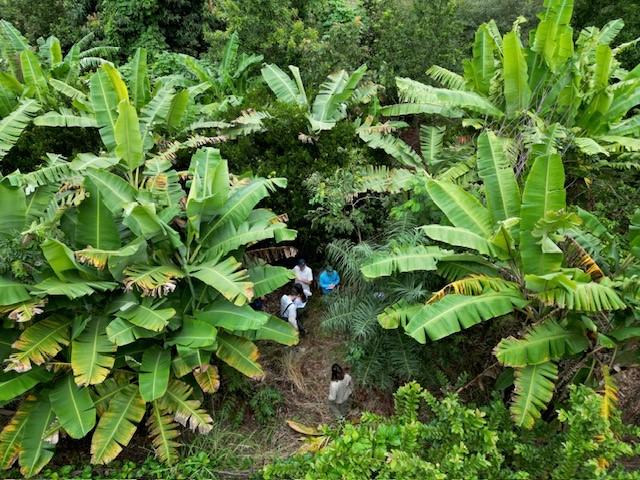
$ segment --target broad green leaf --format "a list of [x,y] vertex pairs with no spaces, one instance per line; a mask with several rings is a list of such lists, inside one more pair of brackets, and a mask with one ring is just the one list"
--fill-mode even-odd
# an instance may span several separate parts
[[263,79],[274,93],[279,101],[286,103],[293,103],[301,105],[306,105],[303,103],[303,98],[295,83],[287,74],[274,64],[266,64],[261,71]]
[[47,437],[46,433],[50,425],[54,419],[54,414],[49,401],[44,398],[38,398],[35,404],[30,410],[24,428],[20,451],[19,455],[20,471],[25,477],[30,477],[38,474],[45,465],[53,458],[55,446]]
[[23,373],[12,372],[0,373],[0,403],[10,401],[15,399],[21,395],[27,392],[40,383],[46,382],[52,378],[53,374],[42,367],[35,367]]
[[560,268],[562,260],[562,253],[543,253],[538,239],[532,235],[532,231],[538,221],[544,217],[547,212],[556,212],[566,207],[566,194],[564,186],[564,171],[560,155],[547,155],[536,158],[526,180],[522,198],[520,229],[520,244],[522,265],[525,272],[542,275],[556,271]]
[[89,195],[80,205],[78,209],[78,222],[76,232],[76,242],[83,247],[93,247],[97,249],[110,250],[114,250],[120,248],[120,235],[113,214],[106,206],[101,192],[91,180],[87,178],[85,181],[85,187]]
[[91,464],[107,464],[117,457],[123,447],[127,446],[137,428],[136,424],[142,420],[145,412],[145,402],[141,397],[136,385],[128,385],[111,398],[107,410],[102,416],[92,437],[91,450]]
[[138,47],[130,63],[131,73],[131,90],[132,103],[138,111],[145,105],[146,105],[150,98],[150,86],[149,77],[147,71],[147,49]]
[[228,300],[239,306],[243,305],[254,296],[253,285],[250,281],[248,274],[241,264],[232,257],[229,257],[218,263],[214,262],[210,262],[190,268],[189,275],[198,279],[217,290]]
[[41,103],[46,103],[49,90],[47,80],[42,70],[38,57],[33,51],[27,49],[20,52],[20,60],[24,82],[29,92]]
[[488,238],[493,231],[491,217],[489,212],[476,198],[459,186],[452,183],[429,179],[427,182],[427,191],[434,202],[446,216],[454,226],[464,228],[475,232]]
[[231,331],[254,330],[258,329],[268,321],[269,315],[263,312],[257,311],[247,305],[241,306],[237,306],[230,303],[223,299],[220,299],[211,304],[204,310],[198,311],[194,317],[198,320],[204,321],[216,327],[221,327]]
[[185,318],[181,328],[168,341],[169,344],[176,344],[191,348],[210,347],[216,344],[217,338],[217,331],[215,327],[204,321],[196,320]]
[[540,417],[542,412],[553,397],[554,383],[558,375],[558,368],[554,363],[550,362],[538,365],[534,365],[516,369],[515,378],[515,396],[510,408],[513,420],[519,426],[530,429]]
[[531,92],[528,81],[527,65],[518,32],[514,30],[505,35],[503,41],[503,71],[504,93],[506,104],[506,112],[508,117],[512,117],[528,109],[531,96]]
[[552,71],[556,71],[568,59],[573,55],[573,30],[570,25],[573,9],[573,0],[547,0],[545,3],[545,10],[540,22],[535,32],[532,50],[541,54]]
[[79,267],[75,260],[74,254],[72,250],[61,242],[59,240],[48,238],[41,245],[44,256],[53,271],[60,280],[66,280],[68,276],[64,273],[71,271],[75,273],[79,270]]
[[495,349],[495,355],[502,364],[514,367],[521,367],[545,363],[551,360],[560,360],[566,355],[571,355],[582,351],[588,346],[589,342],[584,333],[578,330],[564,327],[551,320],[536,326],[521,339],[510,337],[501,340]]
[[76,383],[80,386],[92,385],[102,383],[109,374],[116,360],[112,354],[117,350],[117,346],[110,342],[105,331],[108,320],[102,317],[98,317],[90,319],[84,331],[72,342],[71,351],[71,363]]
[[133,187],[120,177],[105,170],[101,170],[93,168],[89,168],[86,172],[87,177],[92,181],[101,193],[103,202],[112,213],[118,214],[123,210],[126,205],[135,201],[136,192]]
[[227,334],[221,333],[218,336],[218,348],[215,355],[229,365],[252,379],[261,379],[265,376],[262,368],[257,361],[259,356],[258,349],[254,343],[246,339]]
[[30,414],[33,410],[36,404],[35,397],[31,396],[26,399],[20,404],[15,413],[4,427],[0,433],[0,469],[5,470],[9,469],[17,459],[21,450],[22,439],[25,427]]
[[488,131],[480,135],[478,139],[478,152],[477,157],[478,173],[484,184],[487,204],[494,223],[519,216],[520,212],[520,192],[511,163],[507,155],[506,141],[495,136],[494,132]]
[[147,426],[154,448],[155,453],[159,460],[167,464],[172,464],[178,461],[179,457],[179,450],[180,444],[174,440],[180,436],[178,425],[166,411],[160,407],[160,402],[154,401],[147,422]]
[[14,370],[17,372],[24,372],[31,369],[31,361],[37,365],[42,365],[47,360],[54,357],[63,347],[69,344],[70,325],[71,321],[57,316],[53,316],[36,322],[23,331],[17,340],[13,344],[14,353],[12,353],[7,361],[9,366],[4,370]]
[[0,277],[0,306],[4,306],[11,305],[31,299],[31,297],[28,292],[25,285],[15,281]]
[[118,106],[118,116],[114,129],[116,146],[114,152],[124,163],[129,170],[134,170],[144,163],[143,143],[136,109],[128,101],[122,100]]
[[140,394],[143,399],[148,402],[158,399],[164,395],[168,386],[171,361],[171,354],[169,350],[165,350],[157,345],[155,345],[145,351],[142,357],[142,363],[139,374],[139,384]]
[[100,135],[104,144],[110,152],[114,150],[116,146],[115,133],[115,127],[117,118],[118,96],[114,87],[107,74],[104,70],[99,70],[91,76],[90,83],[90,98],[92,107],[95,113],[96,120],[99,126]]
[[96,410],[94,406],[94,402],[87,388],[81,388],[76,385],[72,375],[67,375],[57,382],[50,394],[50,399],[52,408],[58,419],[62,427],[72,438],[77,439],[83,438],[88,433],[92,430],[96,422]]
[[175,309],[171,308],[158,309],[146,302],[142,304],[134,306],[124,311],[116,313],[118,316],[128,321],[132,324],[155,332],[160,332],[165,329],[170,319],[174,317],[176,313]]
[[287,346],[296,345],[299,341],[299,332],[288,322],[274,316],[270,315],[266,323],[260,326],[257,331],[247,332],[240,332],[238,333],[252,340],[271,340]]
[[272,292],[290,282],[295,276],[291,269],[268,265],[259,265],[248,268],[249,277],[253,285],[254,293],[254,297],[260,297]]
[[482,254],[487,255],[491,255],[491,246],[486,238],[470,230],[463,228],[440,225],[428,225],[420,228],[427,236],[434,240],[446,243],[450,245],[469,248],[477,251]]
[[431,271],[436,269],[438,259],[453,252],[437,247],[431,246],[416,246],[399,248],[391,252],[383,252],[372,255],[362,266],[361,270],[364,276],[368,278],[376,278],[384,276],[390,276],[395,273],[399,273],[415,271]]
[[0,182],[0,238],[5,237],[9,237],[13,238],[21,232],[25,226],[26,220],[26,201],[23,189],[11,186],[8,180],[6,179]]
[[141,338],[150,338],[158,335],[158,332],[150,331],[133,324],[122,318],[117,318],[110,322],[106,329],[107,336],[111,342],[119,346],[123,346],[132,343]]
[[445,296],[442,300],[426,305],[410,320],[405,329],[407,333],[421,343],[426,343],[427,336],[433,341],[440,339],[489,319],[505,315],[513,311],[515,307],[522,307],[527,302],[511,293],[497,292],[499,293],[488,293],[477,296],[469,296],[453,294]]
[[200,433],[205,434],[211,431],[213,421],[211,417],[205,410],[200,407],[201,402],[190,398],[193,391],[192,387],[178,380],[172,379],[165,395],[160,402],[161,406],[172,412],[176,421],[182,425],[187,426],[192,430]]

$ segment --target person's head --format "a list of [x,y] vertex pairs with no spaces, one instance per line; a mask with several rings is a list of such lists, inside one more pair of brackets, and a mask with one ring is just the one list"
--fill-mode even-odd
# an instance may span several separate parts
[[325,269],[327,273],[333,273],[334,270],[332,266],[331,265],[327,265]]
[[343,369],[339,364],[335,363],[332,365],[331,372],[331,380],[334,381],[338,381],[344,379],[345,374]]
[[290,297],[300,297],[301,295],[296,285],[298,284],[294,284],[294,286],[290,289],[289,294]]
[[304,270],[306,267],[306,263],[305,259],[299,259],[297,263],[297,264],[300,269],[300,270]]
[[293,291],[295,291],[295,294],[302,297],[304,295],[304,291],[303,286],[299,283],[294,283],[293,287]]

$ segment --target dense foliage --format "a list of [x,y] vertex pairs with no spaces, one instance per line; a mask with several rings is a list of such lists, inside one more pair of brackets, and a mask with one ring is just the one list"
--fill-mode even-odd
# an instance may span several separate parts
[[540,479],[568,480],[578,478],[632,479],[638,476],[619,467],[607,468],[617,460],[634,453],[633,445],[619,438],[623,432],[617,412],[606,407],[607,393],[600,395],[585,387],[573,388],[567,406],[559,410],[557,421],[540,425],[532,432],[515,432],[510,429],[508,413],[500,401],[495,401],[482,409],[466,406],[453,394],[439,400],[414,382],[400,388],[395,395],[395,414],[388,418],[364,412],[358,423],[347,422],[342,427],[326,429],[307,440],[307,450],[314,453],[301,453],[266,467],[264,474],[265,479],[305,478],[348,479],[372,478],[385,479],[457,478]]
[[[271,368],[258,362],[260,341],[275,341],[273,356],[282,356],[282,370],[295,375],[291,357],[316,346],[310,337],[299,350],[280,355],[299,341],[295,328],[250,303],[291,282],[286,260],[300,251],[315,268],[327,260],[342,276],[341,288],[310,309],[350,365],[357,387],[383,395],[412,380],[445,395],[441,400],[412,383],[397,392],[395,416],[363,415],[361,423],[320,431],[297,426],[313,435],[307,453],[277,462],[264,471],[268,478],[628,478],[620,459],[633,453],[634,432],[620,424],[614,381],[639,367],[640,307],[640,137],[637,2],[393,0],[82,0],[0,0],[0,406],[12,415],[0,423],[0,469],[19,469],[22,475],[65,475],[48,466],[58,445],[90,446],[93,465],[83,475],[111,475],[108,464],[138,435],[147,434],[157,460],[137,467],[123,463],[127,475],[211,475],[212,450],[179,462],[179,423],[210,441],[225,442],[219,424],[235,429],[250,421],[268,431],[289,404],[283,385],[296,379],[257,384]],[[275,312],[278,292],[259,304]],[[487,407],[465,407],[458,393]]]

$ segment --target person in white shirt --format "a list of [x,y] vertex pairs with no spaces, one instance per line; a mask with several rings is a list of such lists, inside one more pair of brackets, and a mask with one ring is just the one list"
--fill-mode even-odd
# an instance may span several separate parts
[[304,291],[304,295],[308,297],[312,295],[311,289],[311,285],[313,281],[313,274],[311,268],[307,266],[304,259],[298,260],[298,265],[293,268],[293,271],[295,275],[295,283],[298,283],[302,285]]
[[331,371],[331,380],[328,401],[329,399],[330,409],[336,418],[343,418],[349,413],[351,405],[352,383],[352,377],[347,373],[345,373],[341,366],[333,363]]
[[282,295],[280,302],[280,317],[288,321],[292,326],[298,330],[301,330],[301,326],[298,321],[298,306],[300,303],[300,297],[295,289],[292,289],[290,293]]

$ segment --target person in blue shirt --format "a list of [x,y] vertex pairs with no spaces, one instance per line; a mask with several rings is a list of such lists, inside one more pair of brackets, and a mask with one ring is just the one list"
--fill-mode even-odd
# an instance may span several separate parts
[[319,279],[319,285],[321,289],[323,294],[328,294],[338,287],[340,281],[340,277],[338,273],[334,270],[332,266],[327,266],[325,270],[320,274]]

